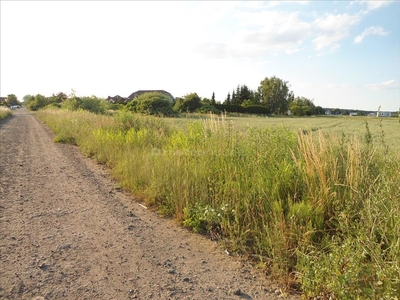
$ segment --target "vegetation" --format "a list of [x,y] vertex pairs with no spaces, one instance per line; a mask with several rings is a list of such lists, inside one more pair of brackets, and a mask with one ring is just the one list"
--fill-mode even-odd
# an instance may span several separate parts
[[320,297],[335,299],[396,299],[400,292],[400,188],[400,160],[398,144],[390,142],[399,138],[400,124],[394,120],[371,119],[356,128],[360,131],[350,129],[346,122],[353,122],[353,118],[321,118],[307,119],[314,127],[301,126],[289,124],[300,119],[285,118],[285,125],[280,118],[248,118],[241,123],[235,118],[218,117],[202,118],[196,121],[184,119],[161,119],[121,111],[110,116],[98,115],[85,111],[71,111],[56,109],[40,110],[37,115],[56,132],[56,140],[78,144],[84,153],[109,166],[122,187],[142,197],[147,204],[165,215],[171,215],[184,225],[218,239],[228,249],[257,259],[259,266],[287,286],[301,289],[305,298]]
[[174,107],[175,110],[179,112],[193,112],[201,108],[201,100],[197,93],[186,94],[183,98],[177,98]]
[[125,110],[133,112],[137,112],[143,114],[159,116],[172,116],[175,114],[172,108],[173,99],[169,96],[162,93],[156,92],[148,92],[150,93],[145,93],[139,96],[131,101],[126,105]]
[[104,113],[110,108],[111,104],[105,100],[101,98],[97,98],[96,96],[84,97],[78,97],[73,93],[69,96],[61,92],[62,93],[54,94],[49,97],[40,94],[34,95],[27,95],[23,97],[25,105],[29,110],[35,111],[49,106],[57,108],[62,108],[73,111],[82,109],[96,113]]
[[12,110],[7,107],[1,106],[0,107],[0,120],[6,119],[8,117],[12,115]]

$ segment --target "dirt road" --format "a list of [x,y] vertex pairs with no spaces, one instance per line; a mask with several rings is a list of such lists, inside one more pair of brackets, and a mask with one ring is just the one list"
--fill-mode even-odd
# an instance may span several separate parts
[[266,282],[262,274],[237,258],[227,255],[216,243],[177,226],[173,221],[164,219],[140,206],[133,197],[125,194],[117,189],[104,168],[80,154],[79,149],[73,146],[52,143],[53,133],[24,108],[14,110],[14,116],[0,123],[0,299],[247,299],[274,299],[279,297],[274,286]]

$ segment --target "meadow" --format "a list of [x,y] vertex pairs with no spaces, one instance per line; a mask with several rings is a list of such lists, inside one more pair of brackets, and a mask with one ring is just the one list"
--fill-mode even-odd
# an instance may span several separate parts
[[332,117],[294,118],[188,115],[181,118],[155,118],[120,111],[112,115],[98,115],[85,111],[71,111],[56,109],[39,110],[36,115],[56,133],[55,141],[78,145],[85,154],[108,166],[121,187],[140,197],[147,205],[165,216],[174,217],[180,224],[218,240],[228,250],[247,257],[285,287],[300,290],[305,298],[317,297],[335,299],[396,299],[400,293],[400,122],[395,118]]

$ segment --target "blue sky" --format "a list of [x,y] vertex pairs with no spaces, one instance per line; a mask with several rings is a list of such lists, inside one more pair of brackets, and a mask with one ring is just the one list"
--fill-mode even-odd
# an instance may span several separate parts
[[244,84],[255,90],[265,77],[277,76],[288,82],[295,95],[313,99],[315,104],[324,107],[371,110],[398,111],[400,106],[400,1],[233,1],[173,1],[41,1],[0,1],[1,6],[1,79],[0,92],[2,96],[13,93],[21,100],[25,94],[41,94],[49,96],[53,93],[63,92],[69,94],[73,90],[79,95],[104,97],[117,95],[126,96],[139,89],[164,89],[178,97],[195,91],[202,97],[211,97],[213,91],[220,102],[238,85]]

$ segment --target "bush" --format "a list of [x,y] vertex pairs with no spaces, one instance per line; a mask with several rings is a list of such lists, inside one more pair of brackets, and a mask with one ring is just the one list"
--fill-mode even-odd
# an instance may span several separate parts
[[0,107],[0,120],[2,120],[12,115],[12,110],[7,107],[1,106]]
[[175,114],[172,108],[172,102],[170,97],[161,93],[157,92],[148,92],[150,93],[145,93],[136,98],[131,101],[126,105],[125,109],[129,111],[136,112],[148,115],[165,116],[171,116],[175,115]]
[[220,114],[221,112],[214,106],[208,103],[203,103],[201,107],[196,110],[196,112],[201,113],[211,113],[209,112],[216,114]]
[[201,108],[201,100],[197,93],[192,93],[187,95],[182,98],[177,98],[177,100],[174,106],[174,110],[178,111],[179,112],[193,112]]
[[100,99],[94,96],[88,97],[78,97],[74,96],[74,97],[66,99],[62,104],[62,108],[67,109],[72,111],[81,109],[85,110],[99,114],[99,113],[103,114],[108,108],[108,103],[104,99]]

